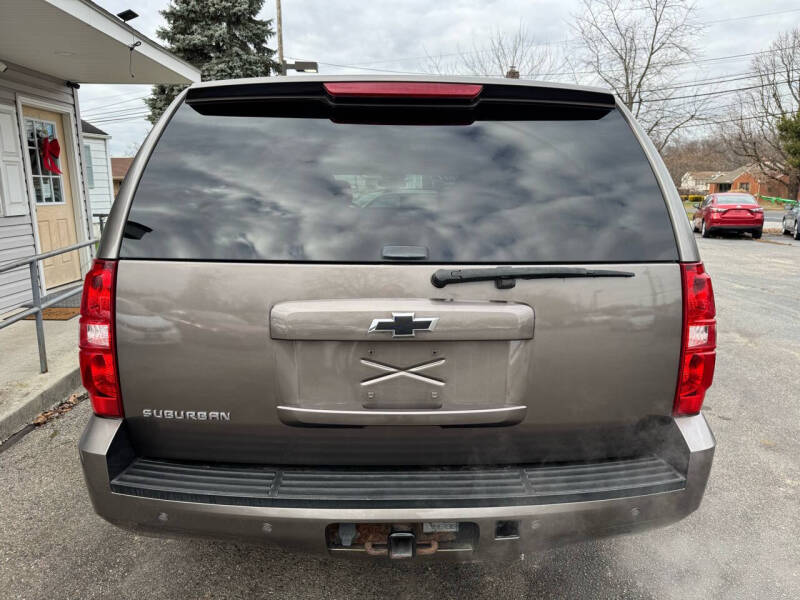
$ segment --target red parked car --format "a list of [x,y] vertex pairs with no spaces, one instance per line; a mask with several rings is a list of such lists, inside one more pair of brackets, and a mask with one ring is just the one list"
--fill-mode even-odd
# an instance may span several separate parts
[[706,196],[702,203],[693,204],[697,210],[693,217],[693,227],[695,232],[700,231],[705,239],[713,234],[722,231],[741,232],[750,232],[755,239],[761,238],[764,219],[763,209],[757,203],[756,198],[749,194],[743,193],[719,193]]

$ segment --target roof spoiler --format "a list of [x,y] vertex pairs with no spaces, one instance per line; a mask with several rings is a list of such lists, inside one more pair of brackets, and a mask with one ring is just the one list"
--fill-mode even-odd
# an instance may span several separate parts
[[[380,103],[388,105],[395,104],[457,104],[469,106],[484,102],[512,102],[516,104],[534,103],[539,104],[562,104],[610,109],[616,105],[612,94],[598,91],[534,85],[507,85],[500,83],[486,83],[481,86],[466,84],[448,84],[481,89],[475,94],[473,89],[468,93],[435,96],[414,94],[406,95],[397,94],[385,95],[380,94],[358,95],[336,94],[335,89],[342,89],[342,81],[326,82],[321,80],[289,82],[284,79],[276,79],[275,83],[262,81],[190,88],[185,100],[192,105],[242,100],[246,101],[261,100],[322,100],[332,104]],[[388,83],[393,83],[398,90],[405,83],[419,87],[419,82],[398,82],[380,82],[384,86]],[[375,82],[353,81],[361,86]],[[443,85],[431,81],[432,86]]]

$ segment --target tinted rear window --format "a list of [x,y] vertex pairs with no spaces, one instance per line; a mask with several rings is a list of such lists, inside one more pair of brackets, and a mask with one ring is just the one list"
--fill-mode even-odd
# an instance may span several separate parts
[[721,195],[717,196],[717,204],[750,204],[754,205],[757,204],[756,199],[752,196],[748,194],[732,194],[728,195]]
[[260,261],[381,262],[385,246],[427,247],[427,262],[454,263],[622,262],[677,260],[676,244],[662,195],[642,149],[619,112],[612,108],[582,119],[537,120],[537,109],[513,112],[513,120],[477,120],[466,125],[428,119],[420,125],[341,123],[329,118],[288,117],[261,109],[257,116],[226,116],[184,104],[176,112],[148,161],[133,202],[121,250],[123,258]]

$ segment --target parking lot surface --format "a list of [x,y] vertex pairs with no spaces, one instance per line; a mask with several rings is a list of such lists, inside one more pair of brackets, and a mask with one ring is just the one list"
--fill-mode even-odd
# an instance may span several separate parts
[[502,565],[356,562],[295,555],[275,548],[198,540],[166,540],[141,537],[115,528],[94,515],[83,484],[75,445],[91,409],[87,403],[27,435],[0,455],[0,598],[362,598],[755,598],[800,598],[800,315],[800,243],[785,237],[765,236],[760,242],[747,238],[698,239],[702,257],[713,278],[718,308],[719,344],[715,382],[706,399],[705,412],[719,443],[705,500],[698,511],[678,525],[645,533],[570,546]]

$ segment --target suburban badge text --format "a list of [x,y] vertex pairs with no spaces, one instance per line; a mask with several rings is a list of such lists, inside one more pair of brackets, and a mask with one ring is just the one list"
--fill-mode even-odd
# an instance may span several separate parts
[[230,412],[218,411],[192,411],[176,410],[154,409],[142,409],[142,416],[146,418],[169,419],[180,419],[204,421],[207,420],[212,421],[230,421]]

